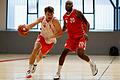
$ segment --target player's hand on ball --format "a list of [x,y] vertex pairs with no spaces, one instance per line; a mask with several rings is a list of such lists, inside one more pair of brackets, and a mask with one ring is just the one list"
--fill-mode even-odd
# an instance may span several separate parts
[[27,36],[29,33],[29,29],[30,28],[26,27],[25,23],[24,25],[19,25],[18,28],[18,34],[23,37]]

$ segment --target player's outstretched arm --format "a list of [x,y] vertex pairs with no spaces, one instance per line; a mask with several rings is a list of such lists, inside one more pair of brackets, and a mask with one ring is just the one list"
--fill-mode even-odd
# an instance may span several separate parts
[[36,21],[35,21],[25,26],[29,29],[31,29],[32,28],[39,23],[41,23],[43,19],[43,17],[38,18]]

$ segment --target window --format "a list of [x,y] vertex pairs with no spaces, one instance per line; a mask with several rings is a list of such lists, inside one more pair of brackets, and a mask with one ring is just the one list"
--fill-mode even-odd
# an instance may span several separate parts
[[90,29],[94,30],[95,28],[95,15],[94,4],[95,6],[94,0],[83,0],[83,13],[90,24]]
[[111,4],[109,0],[95,0],[95,30],[98,31],[113,31],[114,24],[113,26],[114,22],[113,19],[114,21],[114,17],[113,13],[114,15],[114,10],[112,5]]
[[[62,27],[63,25],[63,16],[66,11],[65,10],[65,2],[68,0],[8,0],[7,23],[7,30],[16,30],[18,26],[18,25],[23,24],[28,24],[34,21],[39,17],[44,15],[44,9],[46,6],[50,6],[54,7],[55,12],[54,16],[55,15],[60,22]],[[89,21],[90,25],[91,31],[113,31],[114,29],[114,8],[110,2],[110,0],[72,0],[74,5],[72,6],[75,8],[79,10],[84,13],[85,16],[88,21]],[[33,31],[39,30],[40,26],[41,25],[38,25],[33,28]],[[114,1],[116,0],[112,0]],[[119,11],[120,13],[120,10]]]
[[120,6],[120,0],[119,1],[119,8]]
[[[27,0],[27,24],[31,24],[30,23],[35,21],[38,17],[38,0]],[[40,30],[38,29],[39,25],[34,26],[32,29],[35,30]]]
[[27,3],[27,0],[8,0],[8,10],[7,23],[7,29],[10,30],[16,30],[18,25],[21,24],[26,24],[26,19],[27,15],[26,17],[27,13],[27,5],[26,7]]
[[87,13],[93,13],[93,4],[94,6],[93,0],[83,0],[84,2],[84,12]]

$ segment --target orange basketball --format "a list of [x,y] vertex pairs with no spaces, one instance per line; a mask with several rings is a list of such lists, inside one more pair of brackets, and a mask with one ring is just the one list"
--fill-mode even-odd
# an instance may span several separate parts
[[18,28],[18,34],[23,37],[27,36],[29,32],[29,29],[25,26],[27,25],[19,25]]

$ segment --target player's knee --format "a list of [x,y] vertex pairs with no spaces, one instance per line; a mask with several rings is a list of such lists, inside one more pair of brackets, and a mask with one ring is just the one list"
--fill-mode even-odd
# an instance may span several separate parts
[[66,54],[71,50],[67,49],[64,49],[63,53],[61,54]]
[[81,57],[84,55],[84,49],[80,48],[77,50],[77,55]]
[[63,65],[65,59],[67,55],[70,50],[68,49],[64,49],[64,50],[61,55],[59,59],[59,65]]
[[34,47],[33,51],[38,51],[40,49],[38,47]]
[[60,58],[62,58],[66,56],[68,54],[69,50],[70,49],[64,49],[64,50],[61,55]]
[[79,54],[83,54],[84,53],[84,49],[80,48],[78,49],[77,50],[78,55]]
[[41,47],[39,43],[35,43],[34,48],[33,50],[36,51],[38,51]]

